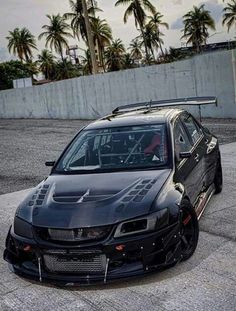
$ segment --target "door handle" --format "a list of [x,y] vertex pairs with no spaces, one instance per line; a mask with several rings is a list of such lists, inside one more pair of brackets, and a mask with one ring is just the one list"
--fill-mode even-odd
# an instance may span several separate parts
[[199,154],[197,153],[194,158],[195,161],[198,162],[199,162]]

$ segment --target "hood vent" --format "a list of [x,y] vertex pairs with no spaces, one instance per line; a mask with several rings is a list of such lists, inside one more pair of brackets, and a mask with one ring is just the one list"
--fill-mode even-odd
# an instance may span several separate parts
[[62,203],[73,203],[92,202],[99,201],[107,199],[113,196],[119,192],[115,191],[117,192],[101,193],[94,193],[88,189],[86,192],[69,195],[67,194],[55,194],[53,195],[53,199],[55,202]]

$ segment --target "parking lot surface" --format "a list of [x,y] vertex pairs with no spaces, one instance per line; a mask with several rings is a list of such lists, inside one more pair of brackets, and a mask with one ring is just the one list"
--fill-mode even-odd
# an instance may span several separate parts
[[[23,279],[10,272],[2,258],[4,243],[8,228],[12,221],[17,204],[26,194],[28,190],[13,192],[12,191],[34,186],[48,170],[41,164],[46,160],[53,160],[60,152],[66,143],[82,125],[81,121],[42,121],[20,120],[12,125],[11,120],[0,121],[1,145],[6,149],[1,149],[1,171],[0,175],[6,178],[0,183],[2,193],[7,191],[13,193],[5,194],[0,196],[0,297],[0,310],[6,311],[11,310],[37,311],[60,310],[146,310],[185,310],[230,311],[236,309],[236,197],[235,189],[236,177],[236,143],[221,144],[222,161],[224,174],[224,188],[221,194],[213,196],[200,221],[200,233],[199,242],[196,252],[188,261],[181,263],[170,269],[144,277],[102,286],[95,286],[87,288],[58,288]],[[218,124],[212,121],[205,121],[210,128],[214,128],[220,139],[221,143],[236,141],[235,137],[236,129],[235,122],[229,125],[224,121],[217,120]],[[2,138],[3,132],[8,136]],[[19,131],[15,132],[18,125]],[[25,182],[26,177],[30,178]]]

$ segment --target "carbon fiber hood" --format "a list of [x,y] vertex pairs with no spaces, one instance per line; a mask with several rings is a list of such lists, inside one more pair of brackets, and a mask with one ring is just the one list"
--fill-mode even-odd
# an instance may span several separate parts
[[107,173],[99,174],[67,175],[51,175],[35,189],[25,200],[18,210],[19,217],[28,218],[24,215],[31,211],[31,220],[33,225],[37,226],[55,228],[73,228],[97,226],[112,224],[149,213],[153,202],[166,180],[170,173],[170,169],[161,170],[126,172]]

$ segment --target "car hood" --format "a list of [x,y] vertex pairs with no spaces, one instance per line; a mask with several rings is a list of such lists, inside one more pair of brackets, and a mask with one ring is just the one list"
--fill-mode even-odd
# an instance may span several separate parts
[[151,211],[152,204],[169,175],[171,170],[165,169],[163,170],[137,171],[95,174],[67,175],[51,175],[37,187],[26,199],[18,212],[20,217],[24,218],[24,214],[31,210],[31,221],[33,225],[42,227],[59,228],[75,228],[106,225],[117,223],[121,221],[147,214]]

